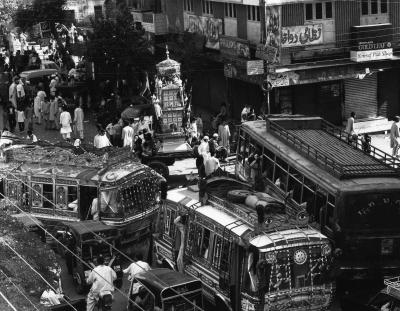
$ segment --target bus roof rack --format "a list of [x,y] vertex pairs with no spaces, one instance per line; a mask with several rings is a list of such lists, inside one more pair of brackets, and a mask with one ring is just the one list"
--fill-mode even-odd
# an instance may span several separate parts
[[369,147],[369,152],[364,151],[362,141],[359,137],[350,142],[348,133],[319,117],[297,116],[270,116],[266,118],[267,130],[283,141],[291,145],[312,161],[340,179],[363,177],[379,177],[400,176],[400,160],[371,145]]

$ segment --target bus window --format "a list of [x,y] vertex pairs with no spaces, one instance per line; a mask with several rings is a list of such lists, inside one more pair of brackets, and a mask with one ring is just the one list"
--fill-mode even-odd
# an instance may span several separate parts
[[287,191],[288,171],[287,173],[288,168],[287,164],[282,160],[280,158],[276,157],[274,180],[275,185],[277,186],[285,192],[287,192]]
[[288,192],[293,190],[293,200],[300,204],[301,202],[302,186],[303,182],[302,180],[303,176],[296,170],[292,168],[289,169],[289,173]]
[[335,222],[335,197],[329,194],[328,196],[328,200],[326,214],[325,224],[330,230],[334,230]]
[[219,269],[223,272],[228,272],[229,268],[230,257],[231,247],[231,242],[226,240],[223,242],[221,253],[221,259]]
[[219,235],[214,235],[214,245],[212,255],[212,264],[214,267],[214,268],[218,269],[220,261],[222,248],[222,237],[218,236]]
[[317,220],[321,225],[321,226],[325,226],[326,222],[327,199],[327,195],[322,189],[318,189],[315,194],[316,194],[315,200],[314,213],[315,216],[318,217]]
[[244,163],[244,160],[248,157],[249,153],[249,138],[248,134],[241,132],[238,150],[238,161]]
[[302,198],[301,203],[307,203],[307,207],[306,207],[308,214],[312,216],[312,218],[318,221],[319,219],[319,215],[314,215],[315,192],[316,186],[313,182],[312,182],[308,179],[309,178],[304,177],[304,180]]
[[164,224],[164,230],[165,234],[169,235],[170,234],[171,218],[171,212],[173,211],[167,208],[165,212],[166,214],[166,218]]
[[66,190],[64,186],[57,186],[56,189],[56,207],[60,209],[65,209],[67,206],[67,195]]
[[52,209],[53,207],[53,185],[51,184],[43,184],[43,207],[46,208]]
[[77,211],[78,205],[77,198],[78,200],[77,187],[73,186],[68,186],[67,189],[67,198],[68,208],[69,208],[73,211]]
[[262,175],[265,179],[266,178],[271,181],[273,180],[273,174],[274,164],[273,160],[272,160],[264,155],[263,154],[262,167]]
[[205,228],[204,227],[203,232],[202,240],[201,242],[200,255],[203,259],[208,260],[209,255],[210,239],[210,230]]

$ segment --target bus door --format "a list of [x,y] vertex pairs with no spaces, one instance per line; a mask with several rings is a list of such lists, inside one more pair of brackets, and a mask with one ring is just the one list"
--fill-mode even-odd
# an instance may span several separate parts
[[86,220],[91,218],[90,210],[93,199],[98,197],[97,187],[89,186],[80,186],[79,197],[79,210],[80,214],[79,216],[81,220]]

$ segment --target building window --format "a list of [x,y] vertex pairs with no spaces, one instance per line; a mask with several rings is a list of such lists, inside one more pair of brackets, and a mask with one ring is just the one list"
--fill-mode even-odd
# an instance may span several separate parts
[[237,16],[237,9],[236,4],[229,3],[225,3],[225,17],[230,18],[236,18]]
[[363,15],[368,15],[387,14],[388,12],[388,0],[362,0],[361,7],[362,16]]
[[251,21],[255,21],[259,22],[260,20],[260,7],[258,6],[247,6],[247,10],[248,20]]
[[305,8],[306,20],[314,20],[329,19],[333,18],[333,6],[332,2],[327,2],[305,3]]
[[193,1],[195,0],[184,0],[184,11],[187,12],[194,12],[194,5]]
[[103,7],[101,5],[98,5],[94,6],[94,15],[96,20],[102,18],[103,16]]
[[208,15],[212,15],[213,13],[213,8],[212,1],[204,0],[202,2],[202,13]]

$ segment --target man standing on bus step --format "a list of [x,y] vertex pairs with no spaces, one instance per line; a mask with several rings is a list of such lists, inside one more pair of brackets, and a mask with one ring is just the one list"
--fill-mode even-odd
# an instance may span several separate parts
[[392,124],[390,132],[390,146],[392,149],[392,155],[397,157],[398,156],[398,152],[400,145],[400,139],[399,124],[400,118],[399,116],[395,116],[394,118],[394,122]]

